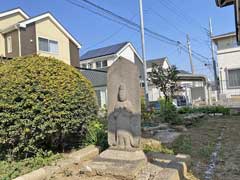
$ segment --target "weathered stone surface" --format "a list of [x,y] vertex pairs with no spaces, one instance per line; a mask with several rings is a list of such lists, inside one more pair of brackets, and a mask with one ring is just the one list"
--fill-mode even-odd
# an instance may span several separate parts
[[163,168],[176,169],[178,172],[180,179],[183,179],[187,177],[187,165],[191,164],[190,163],[190,156],[188,155],[183,154],[179,154],[175,156],[176,155],[165,154],[154,152],[150,152],[146,154],[149,160],[154,164],[159,166]]
[[142,169],[146,166],[147,162],[147,159],[145,155],[142,151],[126,151],[120,150],[108,149],[102,153],[95,159],[90,163],[80,170],[80,173],[83,173],[92,176],[98,175],[103,176],[107,176],[120,177],[124,179],[134,179]]
[[173,126],[172,128],[179,132],[187,132],[188,131],[186,127],[183,125],[179,125],[177,126]]
[[191,161],[191,156],[186,154],[177,154],[176,157],[176,161],[180,161],[181,162],[182,161],[186,163],[188,167],[189,165],[190,167]]
[[31,172],[27,174],[20,176],[14,179],[15,180],[44,180],[48,178],[53,174],[61,171],[65,169],[74,164],[84,162],[82,161],[88,160],[95,157],[99,154],[99,148],[98,148],[95,146],[91,145],[79,150],[71,153],[69,154],[65,154],[64,159],[61,159],[57,161],[55,166],[47,166]]
[[156,165],[149,163],[148,163],[146,167],[137,175],[136,180],[148,180],[151,178],[149,177],[153,177],[156,176],[159,172],[163,170],[163,168],[157,165]]
[[154,180],[180,180],[180,178],[177,170],[173,169],[171,169],[165,168],[164,170],[159,172],[153,179]]
[[33,171],[32,172],[16,178],[13,180],[44,180],[48,178],[50,178],[50,177],[53,173],[59,169],[59,167],[55,166],[47,166],[42,168],[41,168],[37,170]]
[[117,147],[121,149],[128,149],[137,148],[140,146],[141,130],[141,117],[140,113],[141,109],[140,104],[140,96],[139,74],[137,66],[128,60],[123,58],[121,58],[114,62],[108,70],[108,124],[108,142],[111,147]]
[[173,132],[169,130],[158,130],[158,132],[154,135],[154,139],[156,139],[160,141],[160,142],[165,144],[172,143],[175,139],[181,135],[181,133],[177,132]]
[[145,131],[149,131],[160,130],[164,130],[169,128],[169,124],[165,123],[161,123],[157,126],[153,127],[144,127],[142,128],[144,132]]

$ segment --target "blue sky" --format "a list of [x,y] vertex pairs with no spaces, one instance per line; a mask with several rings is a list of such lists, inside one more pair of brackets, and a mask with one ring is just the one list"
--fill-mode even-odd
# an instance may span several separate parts
[[[235,31],[233,7],[219,8],[215,6],[215,0],[143,0],[145,25],[148,28],[156,32],[172,39],[186,43],[186,33],[189,33],[191,40],[191,45],[193,50],[200,53],[205,56],[210,58],[209,41],[207,34],[203,27],[208,28],[208,18],[212,17],[214,35]],[[35,16],[44,12],[49,11],[66,27],[83,46],[79,53],[82,54],[87,50],[105,46],[124,41],[131,41],[140,54],[141,50],[141,40],[140,34],[119,24],[112,22],[78,7],[74,6],[63,0],[1,0],[0,12],[17,7],[21,7],[25,11],[31,16]],[[147,59],[156,58],[167,56],[171,64],[175,64],[179,69],[190,70],[189,59],[188,55],[179,48],[165,43],[147,36],[146,37],[146,53]],[[139,17],[138,0],[90,0],[97,4],[139,24]],[[197,60],[193,59],[196,72],[205,74],[212,79],[212,72],[211,67],[207,68],[202,63]],[[78,3],[82,0],[72,0]]]

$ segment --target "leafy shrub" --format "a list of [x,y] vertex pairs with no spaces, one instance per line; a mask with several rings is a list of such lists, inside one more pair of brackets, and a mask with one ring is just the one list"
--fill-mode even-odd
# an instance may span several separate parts
[[180,116],[178,115],[176,107],[175,107],[171,101],[169,102],[170,101],[165,101],[165,99],[161,99],[160,102],[160,113],[159,115],[163,118],[164,122],[165,122],[176,125],[181,124],[182,124],[182,120]]
[[185,106],[187,107],[183,107],[178,110],[178,113],[181,114],[193,113],[193,108],[191,107]]
[[204,113],[208,114],[217,113],[223,113],[225,115],[229,115],[230,113],[230,109],[222,106],[206,106],[204,107],[183,107],[178,110],[178,113],[182,114],[191,113]]
[[62,150],[69,146],[77,145],[85,138],[86,124],[90,121],[95,119],[97,114],[97,109],[95,93],[91,86],[90,82],[76,69],[56,59],[52,58],[36,56],[25,57],[17,58],[6,63],[0,67],[0,75],[1,79],[0,84],[0,144],[2,159],[8,154],[15,158],[24,158],[33,156],[40,152],[44,152],[49,150],[58,151]]
[[104,150],[108,148],[107,134],[106,127],[98,120],[93,121],[89,122],[88,127],[87,125],[87,130],[86,137],[84,141],[85,146],[86,145],[90,145],[93,144],[97,146],[99,146]]
[[153,109],[148,109],[145,103],[144,97],[142,97],[141,100],[141,120],[146,122],[150,122],[154,120],[155,116],[155,110]]

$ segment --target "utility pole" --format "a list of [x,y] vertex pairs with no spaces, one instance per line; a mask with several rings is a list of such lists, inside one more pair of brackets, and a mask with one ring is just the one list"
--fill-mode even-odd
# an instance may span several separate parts
[[187,36],[187,42],[189,57],[190,64],[191,66],[191,70],[192,74],[196,73],[194,72],[194,68],[192,60],[192,53],[190,41],[189,35],[187,33],[186,38]]
[[144,25],[143,10],[142,0],[139,0],[139,5],[140,17],[141,33],[142,50],[142,56],[144,67],[144,87],[145,101],[147,108],[148,106],[148,89],[147,74],[146,58],[145,55],[145,44],[144,29]]
[[212,24],[211,18],[209,18],[209,28],[210,36],[211,48],[212,60],[213,64],[214,76],[214,80],[216,89],[219,90],[218,85],[218,78],[217,74],[216,63],[214,53],[214,45],[212,39],[211,39],[213,35]]

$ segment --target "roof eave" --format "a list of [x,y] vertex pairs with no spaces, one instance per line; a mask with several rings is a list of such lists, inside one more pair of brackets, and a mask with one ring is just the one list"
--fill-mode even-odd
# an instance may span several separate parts
[[17,13],[20,13],[24,18],[29,19],[30,18],[21,8],[17,8],[15,9],[9,10],[5,12],[1,13],[0,14],[0,18],[6,16]]
[[80,62],[83,61],[91,60],[95,60],[101,58],[102,59],[106,58],[117,57],[117,54],[115,53],[111,54],[110,54],[102,56],[98,56],[90,58],[85,59],[81,59],[80,57]]
[[211,38],[213,41],[224,38],[229,37],[237,36],[236,35],[236,33],[228,33],[230,34],[225,34],[211,37]]
[[19,26],[23,28],[26,28],[28,24],[38,21],[45,18],[50,18],[60,29],[79,49],[82,47],[80,43],[68,32],[67,31],[54,17],[51,13],[48,12],[39,16],[37,16],[31,19],[28,19],[24,21],[19,23]]
[[2,30],[0,30],[0,33],[5,34],[14,30],[17,30],[19,26],[17,25],[19,24],[16,24],[14,25]]
[[140,60],[143,64],[143,60],[141,56],[139,55],[134,47],[131,42],[128,42],[127,44],[120,49],[117,53],[118,56],[121,52],[122,51],[128,46],[132,47],[131,48]]

